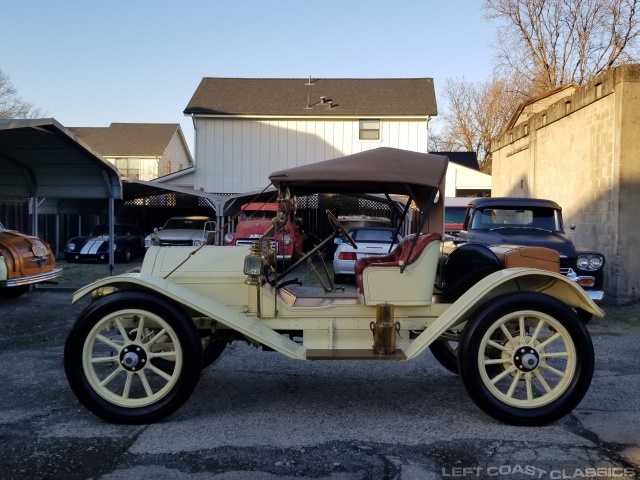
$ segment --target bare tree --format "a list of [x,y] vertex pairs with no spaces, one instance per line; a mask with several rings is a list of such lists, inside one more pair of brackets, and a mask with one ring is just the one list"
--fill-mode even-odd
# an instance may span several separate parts
[[17,90],[11,82],[8,76],[0,70],[0,118],[39,118],[43,115],[40,109],[34,108],[33,104],[25,101],[17,95]]
[[442,151],[472,151],[476,153],[482,172],[491,173],[491,141],[502,129],[509,119],[518,104],[525,98],[521,92],[517,82],[503,78],[495,77],[485,82],[472,83],[465,80],[447,79],[441,93],[445,103],[444,113],[441,114],[442,130],[439,134]]
[[602,72],[622,63],[636,61],[640,56],[638,45],[640,30],[640,0],[483,0],[487,18],[499,20],[496,61],[497,67],[507,74],[522,76],[530,82],[533,94],[538,94],[569,82],[584,84]]

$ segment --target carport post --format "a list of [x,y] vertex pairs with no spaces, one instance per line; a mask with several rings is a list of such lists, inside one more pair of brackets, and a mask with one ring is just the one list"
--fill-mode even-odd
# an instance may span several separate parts
[[109,253],[109,275],[112,276],[114,275],[114,258],[115,254],[114,249],[114,200],[112,194],[109,197]]

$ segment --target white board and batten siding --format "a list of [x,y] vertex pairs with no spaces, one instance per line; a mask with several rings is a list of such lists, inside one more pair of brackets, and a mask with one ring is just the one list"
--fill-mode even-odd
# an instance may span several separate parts
[[380,140],[370,141],[359,140],[359,118],[337,119],[262,119],[196,118],[196,153],[198,174],[195,179],[195,188],[218,193],[233,193],[258,191],[267,186],[269,174],[278,170],[318,162],[383,146],[427,153],[427,119],[380,119]]

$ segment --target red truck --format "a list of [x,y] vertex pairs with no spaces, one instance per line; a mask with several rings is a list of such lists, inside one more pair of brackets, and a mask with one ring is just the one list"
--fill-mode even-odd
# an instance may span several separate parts
[[[273,224],[272,219],[276,216],[278,209],[277,203],[258,203],[245,204],[241,208],[241,213],[234,233],[229,233],[224,236],[224,246],[240,246],[245,245],[249,247],[256,238],[260,238]],[[278,260],[295,262],[302,254],[305,235],[300,222],[295,216],[295,207],[289,213],[287,221],[283,228],[276,233],[271,240],[271,246],[275,251]]]

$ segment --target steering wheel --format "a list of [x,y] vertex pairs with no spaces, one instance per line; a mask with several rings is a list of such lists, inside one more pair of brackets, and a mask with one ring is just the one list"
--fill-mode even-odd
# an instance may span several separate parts
[[326,210],[327,215],[330,223],[335,232],[352,247],[356,250],[358,248],[356,243],[346,230],[341,224],[336,217],[332,214],[330,210]]

